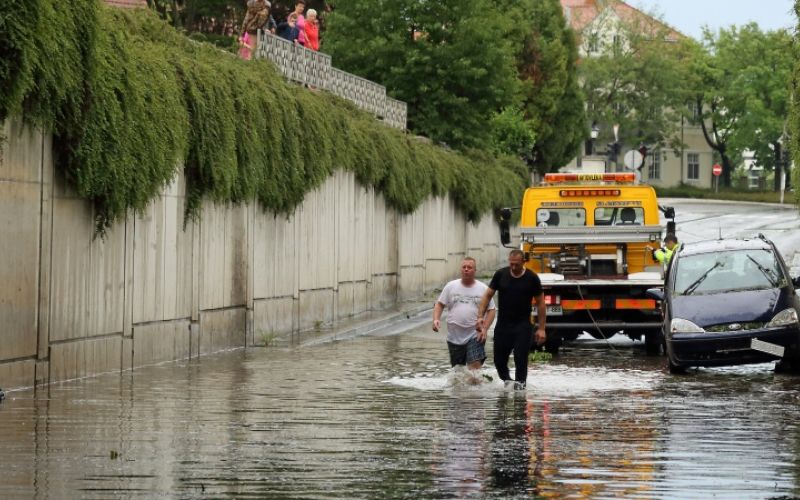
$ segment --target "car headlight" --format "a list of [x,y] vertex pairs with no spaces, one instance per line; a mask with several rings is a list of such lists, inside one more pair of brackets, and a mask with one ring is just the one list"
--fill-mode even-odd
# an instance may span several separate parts
[[776,315],[773,318],[766,326],[768,327],[779,327],[792,325],[798,323],[798,318],[797,311],[793,308],[789,308],[780,312]]
[[701,333],[705,332],[705,330],[689,320],[678,318],[671,319],[670,328],[671,333]]

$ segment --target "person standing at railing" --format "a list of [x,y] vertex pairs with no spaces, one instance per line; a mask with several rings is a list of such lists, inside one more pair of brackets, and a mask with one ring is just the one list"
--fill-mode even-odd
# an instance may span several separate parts
[[297,15],[294,13],[290,13],[286,20],[278,25],[278,35],[283,38],[299,46],[299,30],[296,25],[297,21]]
[[239,54],[242,59],[249,60],[252,56],[253,51],[256,49],[258,32],[259,29],[264,29],[269,20],[271,3],[266,0],[249,0],[247,3],[247,9],[245,17],[241,27],[239,40],[240,46]]
[[296,17],[296,26],[299,30],[299,34],[297,40],[300,45],[305,45],[306,41],[305,36],[305,18],[303,14],[305,10],[305,0],[296,0],[295,5],[294,11],[289,15],[294,14]]
[[319,33],[319,26],[317,16],[317,11],[314,9],[309,9],[305,21],[305,26],[304,31],[306,43],[305,42],[305,47],[318,52],[320,46]]

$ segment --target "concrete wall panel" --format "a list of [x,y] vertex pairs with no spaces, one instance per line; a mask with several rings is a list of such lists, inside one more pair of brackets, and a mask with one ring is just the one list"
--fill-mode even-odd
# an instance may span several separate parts
[[104,239],[96,238],[91,242],[90,249],[91,253],[88,265],[89,273],[89,296],[85,299],[88,303],[88,307],[90,322],[89,336],[99,335],[122,332],[124,298],[125,238],[125,226],[121,224],[109,229]]
[[88,322],[89,306],[85,299],[89,294],[89,271],[92,236],[91,214],[87,204],[83,200],[54,197],[53,202],[53,246],[51,276],[52,288],[50,341],[57,341],[85,337],[89,330]]
[[224,270],[224,307],[240,306],[245,305],[246,301],[248,279],[247,274],[249,268],[247,256],[248,234],[248,207],[244,205],[233,206],[229,205],[225,213]]
[[322,186],[307,195],[304,202],[297,210],[297,216],[298,246],[296,250],[298,255],[298,278],[299,290],[333,289],[335,285],[335,263],[336,211],[331,208],[335,206],[336,195],[335,190],[336,185],[334,178],[329,178]]
[[262,335],[268,335],[290,333],[296,329],[294,324],[295,312],[295,301],[292,297],[274,299],[258,300],[254,302],[254,342],[257,346],[262,343]]
[[334,321],[334,293],[332,289],[321,289],[317,290],[300,290],[298,309],[299,323],[299,330],[308,330],[323,325],[331,325]]
[[0,381],[3,385],[1,387],[6,390],[15,388],[31,386],[35,376],[35,370],[36,362],[32,359],[28,359],[18,361],[0,362]]
[[381,310],[389,307],[398,301],[398,294],[397,275],[393,274],[373,276],[372,281],[367,291],[369,296],[369,304],[371,310]]
[[50,346],[50,374],[51,380],[60,381],[97,375],[103,373],[119,370],[121,366],[122,342],[122,336],[112,336],[106,337],[60,343]]
[[[357,315],[366,312],[370,309],[370,302],[369,293],[370,285],[365,281],[359,281],[351,284],[353,293],[353,306],[352,315]],[[339,316],[343,318],[345,316]]]
[[199,355],[205,355],[224,350],[245,347],[246,335],[245,327],[246,311],[243,307],[230,309],[207,311],[201,311],[200,316]]
[[[133,323],[185,318],[191,317],[192,258],[192,232],[195,224],[189,224],[184,231],[183,218],[184,203],[183,198],[165,194],[153,201],[143,215],[135,219],[134,242],[133,249],[134,255],[133,286],[134,299]],[[177,191],[177,180],[165,191],[169,193]]]
[[8,332],[0,345],[0,360],[4,360],[36,355],[37,350],[37,339],[39,284],[39,251],[40,229],[39,224],[40,186],[33,183],[7,182],[0,180],[0,268],[0,325]]
[[365,281],[340,283],[336,295],[336,319],[344,319],[365,312],[369,309],[368,283]]
[[164,200],[162,196],[151,202],[144,214],[136,219],[134,223],[134,233],[133,306],[133,322],[137,323],[160,320],[164,319],[164,281],[163,277],[164,269],[164,239],[165,231],[163,214]]
[[294,238],[296,221],[294,217],[288,218],[282,215],[274,215],[256,211],[254,243],[255,248],[253,277],[254,281],[254,295],[255,299],[283,297],[292,297],[296,295],[296,253],[297,243]]
[[200,287],[199,292],[200,296],[199,305],[201,310],[223,308],[225,303],[225,233],[226,205],[216,204],[208,202],[203,204],[201,221],[199,225],[200,229],[200,262],[199,277]]
[[7,139],[3,145],[0,166],[0,182],[9,181],[33,183],[38,184],[41,180],[41,164],[43,157],[43,148],[46,141],[42,133],[32,128],[22,125],[21,120],[6,120],[3,126],[3,134]]
[[190,320],[179,320],[174,321],[161,322],[134,326],[133,368],[166,361],[190,358]]

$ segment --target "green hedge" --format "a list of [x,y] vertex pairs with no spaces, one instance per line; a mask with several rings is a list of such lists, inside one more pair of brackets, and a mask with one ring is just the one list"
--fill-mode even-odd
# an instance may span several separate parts
[[495,207],[518,204],[527,181],[527,169],[519,160],[490,157],[479,152],[456,153],[430,145],[383,125],[348,102],[324,92],[313,92],[287,83],[268,61],[244,61],[211,45],[190,40],[146,10],[121,10],[104,7],[96,0],[69,2],[50,0],[6,0],[0,8],[0,121],[14,114],[53,133],[57,167],[79,194],[92,202],[97,214],[97,231],[102,233],[130,210],[142,211],[183,166],[188,188],[187,217],[196,216],[202,199],[238,203],[256,199],[265,211],[290,213],[309,191],[319,186],[338,168],[352,170],[359,182],[382,193],[391,207],[403,213],[414,211],[426,197],[449,194],[472,222]]

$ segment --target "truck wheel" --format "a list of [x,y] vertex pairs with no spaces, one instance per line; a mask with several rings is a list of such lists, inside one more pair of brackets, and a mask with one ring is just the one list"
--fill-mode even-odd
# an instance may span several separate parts
[[664,340],[663,332],[660,329],[656,330],[647,331],[644,333],[644,337],[646,354],[649,355],[656,356],[661,354],[661,351]]
[[562,343],[562,337],[550,334],[547,337],[544,347],[546,351],[554,356],[558,355],[560,347]]

